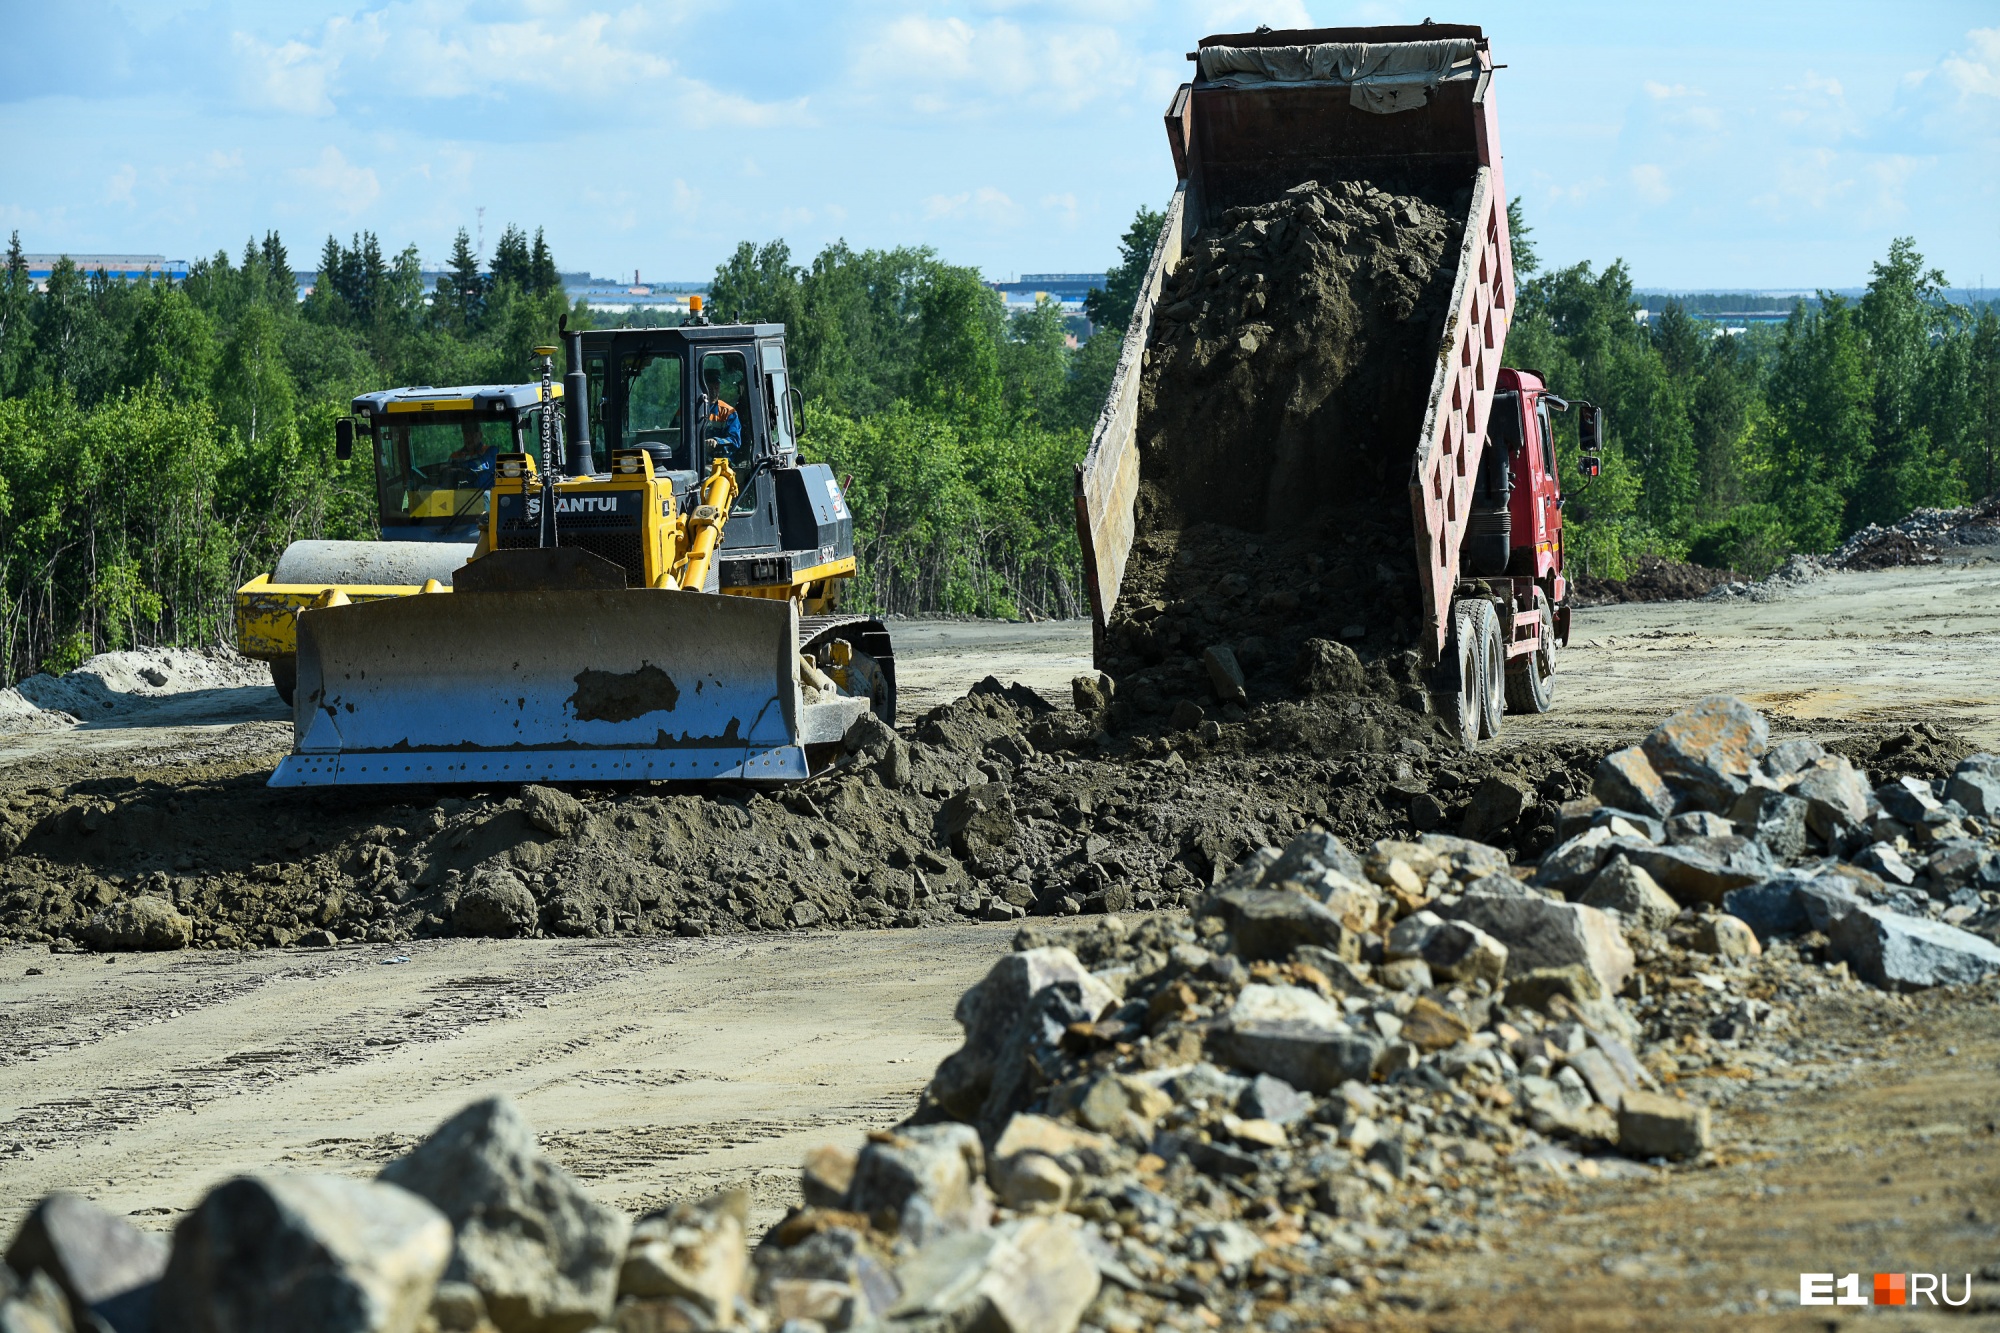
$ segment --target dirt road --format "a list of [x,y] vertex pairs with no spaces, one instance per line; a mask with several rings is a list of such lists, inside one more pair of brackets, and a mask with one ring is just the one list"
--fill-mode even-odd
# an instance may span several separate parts
[[41,1193],[63,1187],[162,1226],[229,1172],[266,1163],[302,1169],[372,1170],[478,1094],[507,1092],[545,1134],[545,1145],[608,1199],[635,1209],[721,1181],[755,1180],[761,1210],[773,1215],[806,1146],[900,1120],[935,1064],[957,1044],[952,1003],[1009,945],[1011,927],[969,925],[937,930],[582,943],[465,941],[387,947],[109,956],[10,950],[0,954],[0,1226],[6,1233]]

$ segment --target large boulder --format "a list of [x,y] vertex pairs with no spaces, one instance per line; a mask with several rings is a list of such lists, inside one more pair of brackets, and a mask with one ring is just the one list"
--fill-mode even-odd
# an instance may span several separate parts
[[388,1163],[378,1178],[420,1196],[445,1214],[457,1234],[447,1277],[478,1287],[493,1323],[504,1333],[571,1333],[609,1320],[631,1224],[625,1214],[596,1202],[572,1175],[539,1152],[532,1129],[510,1100],[492,1097],[466,1107],[405,1156]]
[[1829,936],[1830,952],[1863,979],[1887,989],[1910,990],[1975,982],[2000,971],[2000,947],[1982,938],[1941,922],[1906,916],[1867,906],[1857,906],[1833,923]]
[[1731,807],[1730,818],[1742,834],[1754,840],[1779,861],[1788,861],[1802,856],[1806,850],[1808,802],[1798,796],[1760,786],[1752,786]]
[[1990,821],[2000,821],[2000,754],[1974,754],[1958,764],[1946,788],[1946,799],[1955,801],[1968,812]]
[[1319,1095],[1332,1090],[1350,1078],[1366,1079],[1382,1044],[1377,1039],[1352,1034],[1343,1018],[1341,1007],[1304,986],[1252,984],[1244,987],[1219,1026],[1210,1032],[1209,1046],[1220,1060],[1255,1074],[1265,1074]]
[[1761,762],[1768,748],[1769,728],[1765,718],[1747,703],[1733,696],[1710,695],[1672,714],[1647,736],[1641,745],[1653,768],[1678,797],[1677,805],[1725,814],[1756,777],[1762,777]]
[[710,1325],[725,1327],[734,1322],[736,1298],[744,1292],[749,1265],[747,1244],[748,1192],[738,1189],[644,1216],[634,1226],[619,1278],[619,1296],[673,1303]]
[[990,1230],[944,1235],[916,1252],[896,1270],[902,1296],[887,1313],[901,1327],[969,1329],[985,1333],[1074,1333],[1102,1283],[1097,1262],[1081,1236],[1078,1218],[1062,1215],[1024,1218]]
[[1718,904],[1731,889],[1760,882],[1778,871],[1779,866],[1762,845],[1737,835],[1699,837],[1666,846],[1631,848],[1625,852],[1633,864],[1645,870],[1673,899],[1683,905]]
[[984,1152],[978,1132],[971,1125],[944,1122],[909,1127],[872,1136],[860,1153],[845,1202],[847,1209],[872,1218],[880,1230],[897,1232],[919,1245],[944,1232],[984,1228],[992,1210],[984,1189]]
[[1648,930],[1661,930],[1678,915],[1682,908],[1658,884],[1646,870],[1633,864],[1621,853],[1596,875],[1581,898],[1582,904],[1619,914],[1620,918]]
[[531,892],[512,870],[503,866],[490,866],[479,870],[451,908],[450,923],[456,934],[473,937],[504,938],[533,935],[538,921],[539,907]]
[[399,1187],[343,1177],[269,1174],[234,1178],[210,1192],[175,1228],[171,1255],[158,1286],[154,1312],[158,1333],[235,1333],[239,1330],[283,1329],[306,1333],[415,1333],[452,1255],[452,1227],[438,1209]]
[[1831,756],[1816,761],[1802,771],[1790,788],[1792,794],[1808,802],[1807,821],[1810,831],[1823,841],[1829,841],[1848,829],[1860,826],[1867,819],[1870,797],[1865,774],[1854,768],[1844,756]]
[[91,949],[107,952],[147,951],[169,951],[187,947],[192,938],[192,927],[188,919],[166,900],[152,895],[143,895],[108,907],[90,918],[83,929],[84,941]]
[[1343,939],[1352,933],[1343,917],[1313,898],[1285,889],[1239,889],[1214,896],[1206,909],[1222,918],[1234,941],[1234,951],[1246,960],[1283,960],[1300,946],[1312,945],[1343,953]]
[[559,789],[537,785],[527,785],[522,790],[522,808],[524,816],[534,828],[556,837],[567,837],[581,830],[587,820],[587,812],[577,798]]
[[1004,846],[1014,839],[1017,829],[1015,806],[1008,789],[1002,784],[980,782],[963,789],[945,801],[940,809],[941,830],[950,848],[961,857],[975,858],[985,852]]
[[961,996],[954,1013],[966,1036],[962,1047],[940,1063],[927,1092],[927,1100],[949,1118],[978,1126],[986,1143],[994,1141],[1015,1113],[1024,1109],[1037,1091],[1038,1070],[1031,1058],[1040,1050],[1053,1053],[1069,1023],[1094,1021],[1117,1002],[1115,995],[1066,948],[1053,946],[1014,952],[997,961],[984,979]]
[[1605,807],[1640,812],[1663,818],[1673,813],[1676,803],[1674,794],[1664,782],[1641,747],[1634,746],[1609,753],[1600,760],[1595,773],[1593,793]]
[[1506,974],[1509,978],[1535,970],[1580,966],[1587,969],[1607,996],[1619,992],[1635,966],[1635,955],[1623,939],[1614,919],[1593,907],[1572,903],[1560,903],[1537,897],[1506,897],[1469,893],[1456,903],[1439,907],[1439,915],[1473,924],[1507,948]]
[[155,1286],[165,1267],[169,1251],[160,1238],[78,1196],[57,1191],[44,1197],[31,1211],[5,1253],[5,1263],[19,1274],[46,1273],[63,1291],[76,1322],[83,1327],[92,1314],[119,1331],[149,1326]]

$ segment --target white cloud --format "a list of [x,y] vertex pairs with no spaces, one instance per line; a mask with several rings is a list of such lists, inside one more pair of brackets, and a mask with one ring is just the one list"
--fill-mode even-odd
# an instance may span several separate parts
[[1046,194],[1038,201],[1044,211],[1056,215],[1065,226],[1074,226],[1078,220],[1079,214],[1077,198],[1072,192]]
[[1949,56],[1940,62],[1938,70],[1963,101],[1976,97],[2000,98],[2000,28],[1974,29],[1967,34],[1969,47],[1967,51]]
[[327,196],[346,214],[355,215],[364,211],[381,195],[381,188],[374,169],[353,165],[338,148],[330,145],[323,149],[317,162],[311,167],[294,169],[289,173],[294,180]]
[[981,187],[976,190],[947,195],[933,194],[923,200],[923,215],[927,220],[946,219],[974,219],[1003,224],[1012,222],[1019,213],[1019,207],[1007,194],[993,187]]
[[1689,90],[1685,84],[1666,85],[1649,80],[1642,85],[1647,94],[1656,100],[1665,100],[1689,96]]
[[1063,24],[1040,24],[1032,30],[1005,18],[976,23],[962,19],[909,15],[889,22],[875,39],[862,47],[850,73],[856,90],[865,96],[888,90],[905,90],[918,111],[927,115],[955,115],[1003,107],[1017,114],[1025,107],[1038,106],[1071,111],[1096,100],[1120,95],[1132,86],[1144,61],[1128,50],[1114,28]]
[[339,55],[294,40],[271,46],[245,32],[233,33],[230,46],[237,62],[238,83],[243,95],[253,108],[317,117],[331,115],[335,109],[328,88],[340,60]]
[[1651,204],[1660,204],[1672,197],[1674,192],[1668,182],[1665,170],[1657,164],[1639,164],[1629,168],[1628,177],[1635,193],[1642,200]]
[[107,202],[132,205],[136,202],[134,192],[138,177],[137,169],[130,162],[121,165],[107,182],[105,198]]
[[[1316,26],[1302,0],[1219,0],[1196,8],[1201,19],[1199,35],[1249,31],[1262,24],[1277,28],[1310,28]],[[1384,18],[1381,22],[1396,21]]]

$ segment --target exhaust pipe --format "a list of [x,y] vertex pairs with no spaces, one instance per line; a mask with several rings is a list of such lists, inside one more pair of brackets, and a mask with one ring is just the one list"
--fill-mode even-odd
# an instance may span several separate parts
[[588,398],[588,378],[583,368],[581,331],[567,330],[567,315],[563,315],[558,328],[564,345],[567,368],[564,378],[564,412],[565,432],[570,442],[565,458],[570,476],[590,476],[595,469],[590,429]]

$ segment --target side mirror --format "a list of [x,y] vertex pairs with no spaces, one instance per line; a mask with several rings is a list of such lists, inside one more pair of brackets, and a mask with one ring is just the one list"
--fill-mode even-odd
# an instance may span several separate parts
[[1601,473],[1601,458],[1595,454],[1585,454],[1580,459],[1580,465],[1585,477],[1597,478]]
[[[1580,414],[1579,425],[1581,449],[1586,454],[1595,455],[1603,452],[1603,412],[1594,404],[1582,403],[1579,407]],[[1592,469],[1588,475],[1597,475]]]
[[335,453],[336,459],[343,461],[351,459],[353,453],[355,434],[355,424],[351,417],[343,417],[337,420],[335,432],[336,436]]

